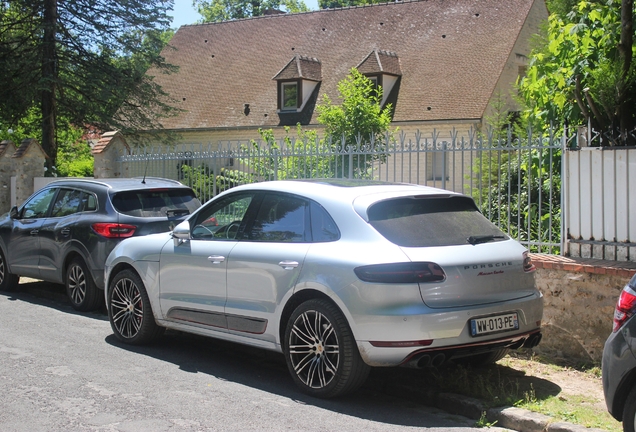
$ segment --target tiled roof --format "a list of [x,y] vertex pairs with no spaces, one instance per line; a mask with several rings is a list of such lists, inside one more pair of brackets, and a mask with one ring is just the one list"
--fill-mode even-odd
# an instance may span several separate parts
[[98,154],[103,153],[115,138],[118,138],[122,140],[125,147],[128,148],[128,146],[123,136],[120,132],[116,131],[111,131],[104,133],[101,137],[93,147],[91,152],[94,154]]
[[300,56],[296,56],[272,79],[277,80],[284,80],[301,78],[316,81],[321,81],[321,68],[320,61],[317,59]]
[[0,142],[0,156],[6,154],[7,150],[11,150],[15,151],[15,144],[10,140],[4,140]]
[[[274,15],[226,22],[183,26],[176,32],[171,42],[172,48],[165,49],[163,54],[168,62],[180,67],[179,72],[171,75],[156,74],[155,79],[176,101],[176,106],[184,110],[181,114],[163,120],[164,127],[177,130],[201,128],[270,127],[279,125],[282,117],[277,113],[277,83],[271,79],[284,72],[291,59],[318,59],[321,69],[320,99],[326,92],[334,103],[339,103],[338,82],[346,77],[351,68],[361,64],[372,52],[377,52],[380,62],[376,67],[386,68],[387,73],[401,73],[395,105],[394,121],[425,121],[481,118],[535,0],[426,0],[324,10],[295,14]],[[316,113],[314,109],[310,122],[316,124]],[[251,108],[248,115],[243,112],[246,104]],[[305,68],[300,68],[295,74],[305,74]],[[311,110],[316,105],[310,103],[305,110]]]
[[380,51],[376,49],[367,56],[360,64],[356,66],[360,73],[365,74],[383,73],[400,76],[401,74],[399,60],[397,54],[385,51]]
[[47,159],[48,157],[41,147],[37,140],[32,138],[27,138],[22,141],[16,151],[12,157],[15,158],[19,158],[23,157],[30,148],[37,148]]

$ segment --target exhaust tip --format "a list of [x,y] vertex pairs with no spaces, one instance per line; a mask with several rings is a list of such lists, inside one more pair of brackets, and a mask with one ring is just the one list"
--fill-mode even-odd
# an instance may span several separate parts
[[524,348],[533,348],[537,346],[540,342],[542,338],[542,333],[538,333],[531,336],[527,339],[523,345]]
[[417,367],[420,368],[425,368],[430,366],[431,364],[431,357],[428,355],[423,355],[417,362]]
[[446,358],[446,356],[442,353],[440,353],[436,355],[431,359],[431,366],[435,367],[439,367],[440,366],[445,362]]

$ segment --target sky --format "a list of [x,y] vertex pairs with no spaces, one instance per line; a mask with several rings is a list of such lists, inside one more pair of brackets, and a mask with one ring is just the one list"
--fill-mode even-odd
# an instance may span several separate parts
[[[174,19],[171,28],[177,28],[183,25],[189,24],[193,24],[201,18],[201,17],[192,5],[192,0],[174,0],[174,9],[172,13]],[[318,10],[317,0],[304,0],[310,10]]]

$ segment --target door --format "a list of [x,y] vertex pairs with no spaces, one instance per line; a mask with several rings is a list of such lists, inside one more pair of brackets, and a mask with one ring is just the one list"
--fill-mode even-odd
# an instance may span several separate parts
[[237,235],[242,226],[254,197],[251,193],[236,193],[211,202],[190,220],[190,240],[183,242],[176,241],[167,243],[161,253],[160,266],[161,291],[160,296],[161,310],[165,317],[172,320],[225,331],[227,324],[224,313],[226,298],[226,279],[227,259],[237,243]]
[[78,223],[80,206],[81,202],[82,192],[74,189],[60,189],[53,203],[50,214],[43,222],[40,232],[40,250],[39,269],[42,279],[63,283],[62,277],[63,271],[62,267],[66,253],[73,238],[73,231],[79,228]]
[[294,288],[310,245],[310,234],[306,228],[309,226],[309,206],[307,201],[299,197],[286,194],[266,194],[255,218],[242,235],[241,240],[231,251],[227,268],[228,297],[225,310],[230,331],[252,334],[259,338],[275,341],[276,326],[268,327],[276,316],[277,307],[286,293]]
[[7,258],[11,268],[11,272],[18,275],[39,278],[40,275],[38,267],[40,255],[40,230],[49,210],[50,205],[57,190],[56,188],[48,188],[39,192],[30,198],[22,207],[13,223],[13,228],[7,245],[8,253]]

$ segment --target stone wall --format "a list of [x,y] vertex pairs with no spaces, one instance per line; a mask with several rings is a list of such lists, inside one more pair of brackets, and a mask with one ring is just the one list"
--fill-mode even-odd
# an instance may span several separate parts
[[554,358],[560,358],[577,363],[591,363],[600,364],[604,343],[612,330],[614,309],[621,290],[636,272],[636,263],[562,257],[553,255],[533,254],[532,259],[537,267],[536,276],[537,285],[544,297],[543,339],[540,345],[533,350],[538,353]]
[[0,142],[0,214],[8,212],[12,205],[21,205],[34,191],[34,186],[33,179],[36,177],[42,177],[45,173],[44,169],[46,156],[38,142],[34,139],[24,139],[17,148],[13,142],[9,141],[4,141]]

